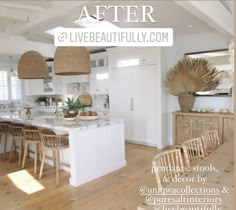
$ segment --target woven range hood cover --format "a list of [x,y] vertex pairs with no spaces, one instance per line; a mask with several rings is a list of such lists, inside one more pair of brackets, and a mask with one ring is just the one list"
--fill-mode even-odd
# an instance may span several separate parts
[[88,50],[84,47],[57,47],[54,57],[54,73],[57,75],[75,75],[90,74],[91,70],[90,65],[90,58]]
[[18,64],[18,78],[23,79],[46,79],[49,77],[48,68],[47,64],[44,57],[39,53],[35,51],[26,51],[20,58]]

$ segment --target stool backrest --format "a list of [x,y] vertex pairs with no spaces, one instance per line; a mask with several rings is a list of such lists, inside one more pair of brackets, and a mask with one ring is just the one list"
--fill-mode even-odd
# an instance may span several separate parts
[[219,147],[221,143],[220,142],[218,134],[218,131],[216,130],[211,130],[213,131],[208,131],[203,133],[202,136],[201,135],[203,145],[205,152],[206,155],[209,154]]
[[9,128],[9,130],[13,137],[14,136],[19,136],[19,137],[23,136],[23,130],[24,126],[16,125],[10,125]]
[[181,175],[184,171],[184,167],[183,160],[180,149],[171,149],[173,150],[166,151],[159,154],[154,157],[152,162],[154,173],[155,171],[157,183],[158,188],[162,188],[166,186],[168,184],[173,181],[173,179]]
[[54,132],[50,131],[45,131],[45,130],[40,132],[41,140],[44,146],[48,148],[61,148],[65,147],[69,145],[69,142],[68,135],[56,135]]
[[188,140],[184,142],[183,142],[182,146],[184,154],[184,159],[188,168],[190,169],[192,166],[196,165],[205,157],[204,150],[201,138],[196,138]]
[[9,129],[9,124],[8,123],[0,122],[0,133],[7,133]]
[[26,127],[23,129],[23,133],[26,141],[39,141],[41,140],[39,132],[40,130],[37,129],[37,127]]

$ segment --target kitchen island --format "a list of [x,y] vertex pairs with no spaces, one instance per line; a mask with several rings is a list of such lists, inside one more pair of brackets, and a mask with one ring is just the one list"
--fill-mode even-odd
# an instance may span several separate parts
[[52,116],[34,116],[30,119],[28,119],[24,116],[15,115],[10,113],[1,113],[0,120],[29,125],[45,128],[52,129],[56,132],[68,132],[69,136],[69,149],[67,153],[62,156],[70,156],[63,158],[69,160],[71,178],[70,176],[70,184],[76,187],[120,168],[126,166],[125,153],[124,121],[121,119],[97,120],[91,121],[83,121],[79,120],[73,121],[59,120]]

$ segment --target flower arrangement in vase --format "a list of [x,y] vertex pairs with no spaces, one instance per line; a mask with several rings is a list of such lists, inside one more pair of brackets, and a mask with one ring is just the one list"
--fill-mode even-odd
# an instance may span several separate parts
[[195,99],[193,93],[200,91],[205,91],[214,90],[218,85],[220,80],[220,76],[216,68],[211,65],[206,59],[200,58],[189,58],[185,57],[179,61],[173,68],[171,68],[167,75],[166,83],[166,87],[168,88],[169,93],[173,95],[178,96],[179,103],[180,105],[181,111],[186,112],[190,111],[192,109]]

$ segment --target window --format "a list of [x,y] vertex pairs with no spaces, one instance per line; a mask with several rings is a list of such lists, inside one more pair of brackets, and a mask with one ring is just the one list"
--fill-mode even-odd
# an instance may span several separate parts
[[7,72],[5,71],[0,71],[0,100],[8,100],[8,81]]
[[17,78],[19,77],[10,77],[11,89],[11,99],[14,100],[20,100],[21,98],[21,83],[19,79]]
[[21,100],[22,96],[21,91],[21,80],[16,77],[10,77],[8,76],[8,72],[4,70],[0,70],[0,101],[6,101],[17,100]]

